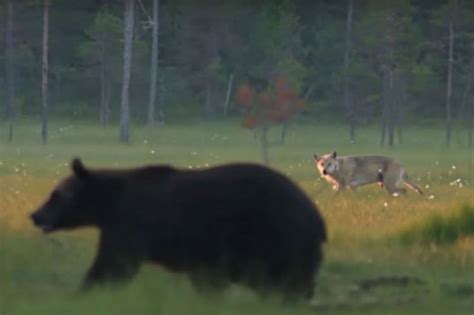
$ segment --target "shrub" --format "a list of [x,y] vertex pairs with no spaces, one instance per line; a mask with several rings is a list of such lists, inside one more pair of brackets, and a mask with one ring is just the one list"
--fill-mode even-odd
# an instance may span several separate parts
[[400,240],[404,243],[409,244],[417,242],[444,244],[449,244],[453,243],[461,237],[469,235],[474,235],[474,207],[465,206],[450,217],[445,217],[438,214],[431,217],[425,222],[421,224],[418,224],[404,231],[400,235]]

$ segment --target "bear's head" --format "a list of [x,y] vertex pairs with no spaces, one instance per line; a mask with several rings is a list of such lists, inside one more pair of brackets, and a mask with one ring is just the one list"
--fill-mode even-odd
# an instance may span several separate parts
[[104,184],[96,172],[86,169],[80,160],[76,158],[71,163],[73,174],[65,179],[56,186],[44,204],[31,215],[34,224],[39,227],[45,232],[50,232],[61,229],[66,229],[91,225],[99,225],[101,213],[104,209],[104,195],[105,191]]

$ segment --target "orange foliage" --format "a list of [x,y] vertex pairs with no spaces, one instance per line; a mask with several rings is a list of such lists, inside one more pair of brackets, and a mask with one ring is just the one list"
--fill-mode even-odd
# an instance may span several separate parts
[[267,122],[275,124],[279,124],[287,121],[297,113],[306,107],[305,101],[299,97],[295,91],[289,88],[287,78],[283,76],[277,76],[273,82],[275,90],[273,95],[266,91],[260,92],[254,100],[255,92],[249,85],[245,84],[241,85],[237,91],[236,96],[238,104],[247,110],[242,122],[243,127],[251,129],[256,128]]
[[244,107],[249,107],[252,105],[253,97],[253,91],[248,85],[244,84],[242,85],[241,85],[237,91],[236,95],[238,104]]
[[275,86],[278,91],[287,90],[288,88],[288,83],[286,77],[282,76],[278,76],[275,80]]
[[276,101],[277,105],[283,105],[285,104],[294,102],[297,98],[297,96],[295,92],[290,90],[286,91],[279,91],[277,95]]
[[306,108],[306,104],[304,100],[303,99],[299,99],[295,101],[294,106],[297,110],[301,110],[300,111],[305,109]]
[[271,103],[273,102],[272,98],[269,94],[265,92],[261,92],[259,95],[259,102],[263,108],[264,107],[267,108],[271,108],[273,104]]
[[257,116],[255,114],[249,113],[248,113],[244,118],[242,122],[242,126],[246,128],[253,129],[259,126],[260,125],[262,120]]

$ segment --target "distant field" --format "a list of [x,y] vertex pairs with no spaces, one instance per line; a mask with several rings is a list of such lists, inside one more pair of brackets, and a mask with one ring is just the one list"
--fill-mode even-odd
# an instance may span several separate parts
[[[23,123],[16,130],[14,144],[6,144],[3,132],[0,141],[0,314],[149,314],[315,314],[474,314],[474,235],[463,235],[451,244],[442,245],[431,242],[415,242],[408,245],[397,241],[397,235],[422,225],[435,214],[445,217],[454,216],[465,204],[474,207],[474,152],[461,143],[461,135],[457,135],[449,151],[443,144],[443,130],[415,127],[404,130],[404,143],[393,148],[383,148],[378,145],[378,128],[366,128],[359,131],[357,144],[347,142],[345,129],[341,126],[317,126],[306,124],[292,127],[284,146],[275,146],[270,149],[271,166],[287,174],[304,189],[321,210],[329,229],[329,241],[325,248],[326,260],[321,271],[316,297],[311,305],[285,306],[269,301],[261,302],[250,292],[241,288],[233,288],[218,297],[201,297],[193,291],[185,277],[169,274],[154,266],[145,266],[137,279],[127,286],[112,290],[98,290],[85,296],[77,295],[77,287],[94,254],[97,233],[90,229],[44,236],[32,227],[28,215],[46,196],[57,181],[69,173],[69,161],[77,155],[90,167],[113,167],[136,166],[148,163],[164,163],[186,168],[200,168],[233,161],[260,161],[260,149],[251,132],[239,127],[239,121],[208,123],[174,124],[152,129],[142,127],[132,128],[130,145],[119,144],[117,128],[104,129],[88,123],[51,122],[49,145],[39,145],[39,125],[35,122]],[[341,154],[387,154],[402,161],[412,178],[416,179],[426,193],[422,196],[412,193],[400,198],[393,198],[377,186],[365,187],[353,192],[335,195],[328,184],[319,179],[311,159],[312,153],[325,153],[336,149]],[[279,129],[273,129],[271,137],[279,137]],[[6,130],[6,126],[0,124],[0,130]]]

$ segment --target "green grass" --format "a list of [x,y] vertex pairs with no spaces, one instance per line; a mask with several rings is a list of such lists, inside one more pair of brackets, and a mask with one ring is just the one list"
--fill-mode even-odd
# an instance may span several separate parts
[[439,214],[435,214],[422,224],[419,224],[406,231],[402,232],[400,236],[401,241],[405,243],[422,242],[428,243],[433,242],[439,244],[451,244],[463,237],[474,236],[474,208],[465,206],[455,213],[448,217],[443,216]]
[[[77,289],[94,256],[97,232],[90,229],[44,235],[32,226],[28,216],[42,201],[59,179],[69,174],[69,163],[72,157],[79,156],[90,167],[122,167],[156,163],[172,164],[184,168],[200,168],[235,161],[260,161],[259,147],[251,132],[240,128],[238,121],[206,123],[174,124],[152,129],[134,126],[131,133],[132,143],[127,145],[118,143],[118,130],[114,127],[105,129],[89,123],[57,121],[51,122],[49,143],[45,146],[39,144],[39,124],[35,121],[25,121],[15,131],[15,141],[10,145],[0,138],[0,314],[172,314],[402,314],[471,314],[474,310],[474,237],[469,236],[468,214],[460,214],[459,209],[467,204],[472,213],[474,203],[474,169],[473,152],[462,143],[461,133],[448,151],[443,144],[443,129],[415,127],[404,130],[404,144],[391,149],[378,146],[378,128],[364,128],[358,131],[358,143],[352,144],[347,140],[343,126],[300,124],[291,128],[285,146],[275,146],[270,149],[271,166],[287,174],[306,192],[319,208],[327,224],[330,239],[325,246],[325,260],[318,279],[317,296],[311,305],[284,306],[274,300],[261,301],[252,292],[240,287],[233,287],[217,296],[204,297],[194,292],[186,277],[169,273],[156,266],[145,265],[135,280],[125,286],[94,291],[80,296]],[[391,197],[377,186],[363,187],[354,192],[335,195],[328,184],[320,180],[311,159],[313,153],[323,153],[336,150],[341,154],[384,154],[398,158],[426,193],[422,196],[412,193],[400,198]],[[449,225],[453,231],[450,242],[391,242],[391,238],[410,230],[419,238],[437,239]],[[385,284],[369,289],[362,288],[363,281],[406,277],[419,280],[420,284],[399,285]],[[273,129],[271,135],[274,140],[279,134],[279,129]],[[6,125],[0,125],[0,130],[6,130]]]

